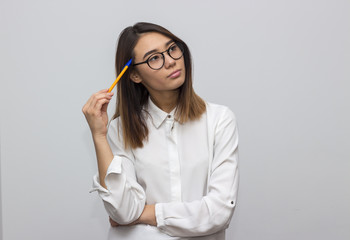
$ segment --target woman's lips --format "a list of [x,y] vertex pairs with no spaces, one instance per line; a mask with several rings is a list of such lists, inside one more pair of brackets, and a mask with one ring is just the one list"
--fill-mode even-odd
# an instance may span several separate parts
[[176,78],[180,76],[181,74],[181,70],[177,70],[173,72],[167,77],[172,78]]

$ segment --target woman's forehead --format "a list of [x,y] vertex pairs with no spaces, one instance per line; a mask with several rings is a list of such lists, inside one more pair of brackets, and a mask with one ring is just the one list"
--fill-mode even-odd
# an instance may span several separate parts
[[[147,33],[142,33],[134,49],[135,55],[141,55],[149,51],[154,50],[160,51],[164,51],[166,48],[168,44],[171,39],[168,37],[162,34],[155,32],[151,32]],[[143,57],[141,56],[140,56],[138,57]]]

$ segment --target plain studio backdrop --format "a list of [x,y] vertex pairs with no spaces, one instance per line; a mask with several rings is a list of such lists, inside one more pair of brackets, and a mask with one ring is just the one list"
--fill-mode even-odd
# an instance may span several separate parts
[[[121,30],[139,21],[148,21],[163,25],[188,43],[194,59],[194,83],[196,92],[207,101],[229,106],[238,118],[240,137],[240,187],[238,205],[226,235],[228,240],[239,240],[350,239],[350,126],[350,69],[350,2],[337,0],[310,0],[192,1],[188,0],[168,1],[94,1],[0,0],[1,42],[0,46],[1,68],[1,235],[4,240],[71,239],[105,239],[109,228],[108,217],[96,192],[89,195],[93,176],[97,170],[94,149],[89,129],[81,110],[83,105],[92,93],[110,86],[115,79],[114,62],[117,38]],[[114,104],[110,104],[109,112],[114,113]]]

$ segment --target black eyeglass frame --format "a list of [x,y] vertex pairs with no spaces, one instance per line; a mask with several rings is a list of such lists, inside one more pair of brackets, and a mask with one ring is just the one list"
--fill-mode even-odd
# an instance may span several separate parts
[[[133,66],[136,66],[142,64],[147,63],[147,64],[151,69],[155,70],[159,70],[163,67],[165,62],[165,58],[164,53],[167,52],[170,57],[175,60],[177,60],[183,57],[184,50],[181,43],[177,42],[174,42],[168,49],[162,52],[157,52],[149,56],[145,61],[138,63],[134,63]],[[163,64],[158,68],[152,68],[149,63],[149,61],[155,54],[161,54],[163,58]],[[175,58],[170,54],[170,49],[175,45],[177,45],[180,49],[182,53],[181,57]]]

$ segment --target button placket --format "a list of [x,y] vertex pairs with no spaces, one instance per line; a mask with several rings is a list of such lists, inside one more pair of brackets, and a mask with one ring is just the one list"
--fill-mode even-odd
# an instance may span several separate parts
[[170,176],[171,186],[171,197],[172,201],[180,201],[182,200],[181,191],[181,185],[180,164],[179,155],[177,143],[177,133],[174,129],[174,120],[169,114],[166,120],[166,126],[168,143],[169,161]]

